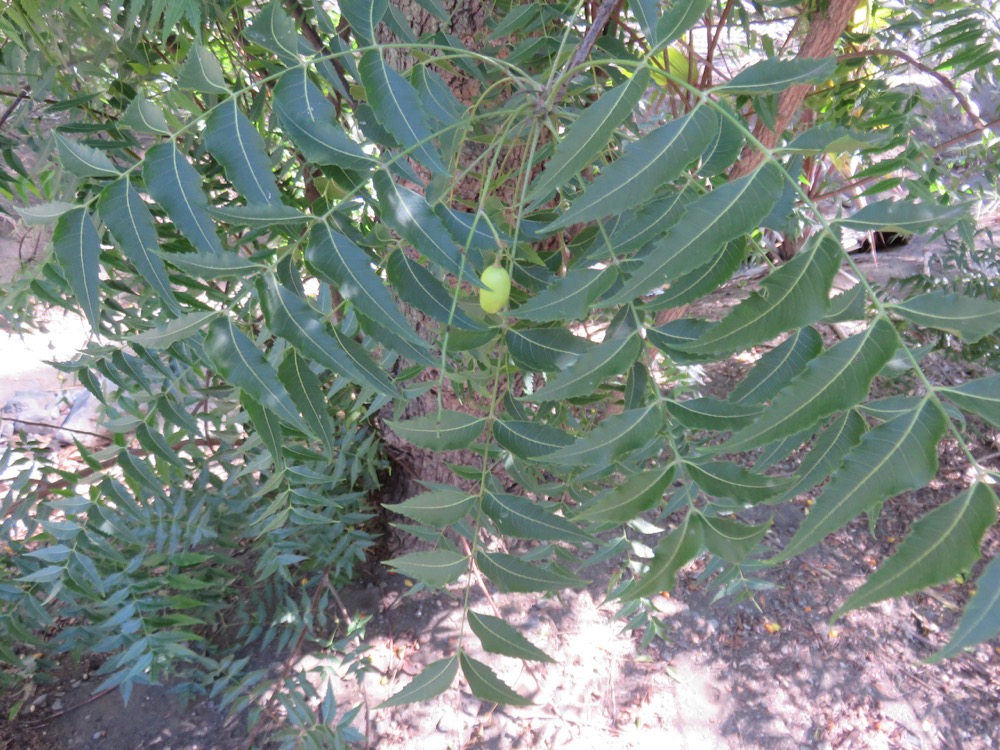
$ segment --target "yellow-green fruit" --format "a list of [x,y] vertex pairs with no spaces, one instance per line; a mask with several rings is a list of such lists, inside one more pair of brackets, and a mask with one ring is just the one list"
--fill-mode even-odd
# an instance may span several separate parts
[[497,266],[488,266],[481,275],[481,281],[485,289],[480,289],[480,304],[483,310],[488,313],[495,313],[501,310],[506,304],[510,295],[511,282],[509,274],[504,268]]

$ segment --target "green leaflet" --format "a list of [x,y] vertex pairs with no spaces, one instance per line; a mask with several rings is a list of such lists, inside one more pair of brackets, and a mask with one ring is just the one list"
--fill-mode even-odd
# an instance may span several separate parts
[[593,537],[583,532],[573,523],[564,518],[553,513],[557,506],[553,503],[535,502],[524,497],[501,493],[486,492],[482,501],[482,511],[493,521],[499,533],[517,538],[547,541],[562,541],[577,545],[594,542]]
[[719,450],[727,452],[737,451],[782,438],[805,428],[836,412],[852,407],[863,400],[874,377],[892,357],[898,344],[898,338],[892,325],[880,317],[864,331],[840,342],[808,362],[805,370],[774,397],[771,405],[757,421],[736,432]]
[[700,553],[703,545],[703,534],[702,525],[696,521],[691,523],[692,513],[687,513],[681,525],[662,538],[655,548],[653,558],[648,565],[648,569],[641,577],[626,588],[621,597],[625,601],[649,597],[661,592],[669,592],[676,585],[676,573]]
[[770,400],[786,385],[804,370],[808,362],[819,354],[823,347],[822,337],[811,327],[805,327],[791,333],[788,338],[761,358],[742,380],[733,389],[728,396],[729,400],[737,403],[760,404]]
[[953,224],[968,215],[968,204],[962,204],[950,206],[924,203],[918,204],[905,201],[884,200],[869,204],[847,219],[837,220],[836,225],[860,231],[877,230],[897,232],[905,234],[915,234]]
[[876,146],[889,140],[886,134],[876,131],[867,133],[842,126],[823,124],[811,128],[799,134],[788,144],[779,148],[784,153],[803,154],[852,152],[859,149]]
[[[739,156],[745,143],[745,130],[737,123],[741,121],[735,111],[724,102],[719,102],[720,109],[717,113],[719,124],[717,134],[702,157],[702,163],[698,172],[699,176],[712,177],[725,172],[736,160]],[[728,112],[736,121],[725,116],[724,112]]]
[[629,369],[642,351],[642,338],[637,334],[632,334],[621,338],[605,341],[582,354],[576,361],[554,376],[538,391],[521,398],[532,402],[555,401],[592,394],[603,380],[613,375],[617,375]]
[[692,510],[695,520],[701,523],[704,543],[710,552],[730,563],[739,564],[755,549],[772,524],[771,520],[758,525],[747,525],[734,519],[717,517],[707,517]]
[[469,557],[454,552],[440,549],[436,550],[411,553],[389,560],[385,564],[395,569],[398,573],[436,587],[444,586],[455,581],[468,570]]
[[244,258],[235,251],[225,252],[221,254],[206,252],[199,249],[194,252],[164,252],[157,249],[157,254],[168,263],[183,271],[187,275],[206,279],[229,278],[247,278],[264,269],[262,265]]
[[80,177],[118,177],[120,173],[119,169],[115,166],[106,153],[97,149],[68,139],[57,132],[54,136],[61,163],[69,172]]
[[791,500],[821,482],[842,464],[845,456],[859,443],[867,428],[866,422],[855,409],[846,412],[830,424],[819,436],[811,449],[802,460],[797,473],[795,483],[777,500],[781,502]]
[[220,313],[213,311],[186,313],[176,319],[130,338],[133,342],[152,349],[165,349],[175,343],[186,339],[200,332],[204,331],[208,322],[217,317]]
[[541,423],[511,420],[496,420],[493,425],[493,434],[498,443],[512,454],[525,460],[539,460],[561,448],[573,444],[574,438],[562,430]]
[[434,662],[423,669],[420,674],[413,678],[407,686],[388,699],[377,706],[378,709],[389,708],[414,702],[425,701],[441,694],[451,686],[458,672],[458,655]]
[[351,302],[360,312],[419,348],[427,349],[427,345],[415,332],[402,314],[384,283],[371,268],[372,261],[366,252],[324,222],[313,226],[305,253],[305,261],[323,280],[334,285],[343,297]]
[[978,482],[947,503],[931,511],[914,523],[910,531],[893,556],[884,562],[844,603],[834,614],[834,620],[851,609],[857,609],[888,598],[900,597],[928,587],[943,583],[964,571],[968,571],[980,556],[980,543],[984,533],[997,519],[997,498],[988,485]]
[[259,11],[252,19],[252,23],[245,32],[247,38],[274,53],[284,65],[294,67],[300,63],[299,52],[300,40],[292,20],[282,9],[280,2],[273,2]]
[[386,421],[387,425],[402,438],[419,447],[435,451],[457,450],[471,446],[480,436],[486,423],[486,419],[461,412],[445,410],[404,421]]
[[[378,171],[372,178],[379,200],[381,218],[386,225],[397,232],[429,260],[444,270],[457,276],[463,272],[461,254],[442,219],[432,211],[424,197],[397,184],[390,175]],[[472,278],[472,274],[466,270],[463,279],[479,286]]]
[[836,57],[814,58],[804,58],[800,57],[791,60],[769,59],[754,64],[726,83],[713,89],[714,92],[747,95],[778,93],[792,86],[826,80],[830,78],[836,65]]
[[642,69],[624,83],[604,93],[599,99],[584,110],[557,144],[553,156],[545,163],[545,168],[531,186],[528,197],[530,204],[526,210],[531,211],[550,199],[553,192],[561,188],[573,177],[592,164],[594,160],[607,146],[609,140],[617,127],[629,116],[642,97],[648,85],[649,75],[648,70]]
[[827,313],[829,293],[833,278],[840,266],[842,251],[840,243],[827,233],[822,233],[812,249],[798,254],[763,280],[760,292],[755,292],[741,302],[717,325],[696,341],[681,347],[686,351],[697,353],[712,353],[740,351],[770,339],[785,331],[806,326],[824,317]]
[[763,407],[730,402],[710,397],[703,397],[680,401],[666,400],[667,412],[687,428],[723,431],[732,431],[752,422],[762,414]]
[[506,332],[506,343],[511,357],[517,365],[526,370],[544,372],[553,372],[569,368],[584,354],[597,346],[588,339],[574,335],[564,328],[511,329]]
[[195,44],[191,49],[180,71],[178,78],[178,84],[180,88],[203,93],[220,94],[229,94],[229,88],[226,83],[221,65],[214,55],[202,45]]
[[1000,302],[936,290],[917,296],[903,302],[886,306],[917,325],[929,327],[955,334],[969,343],[975,343],[986,336],[997,333],[1000,328]]
[[121,179],[112,183],[102,191],[97,206],[101,218],[125,256],[157,294],[162,302],[176,315],[180,313],[180,306],[174,294],[162,259],[152,251],[159,243],[153,217],[146,204],[126,179]]
[[170,129],[163,113],[158,106],[146,99],[140,92],[130,103],[122,117],[120,123],[138,132],[160,135],[170,135]]
[[656,24],[660,16],[659,0],[632,0],[629,4],[629,9],[637,21],[642,32],[646,38],[650,47],[656,47]]
[[278,201],[278,192],[271,169],[271,162],[263,139],[258,131],[239,109],[236,96],[229,98],[214,109],[206,119],[204,137],[206,146],[215,159],[222,165],[229,180],[249,203],[271,204]]
[[623,212],[654,193],[659,187],[676,179],[691,162],[698,158],[708,145],[718,124],[714,113],[706,107],[699,107],[689,114],[664,125],[629,145],[623,156],[608,166],[549,228],[553,230]]
[[394,353],[411,362],[429,367],[435,367],[440,362],[426,346],[415,346],[411,341],[400,336],[392,330],[378,323],[355,309],[354,312],[362,330],[372,339],[382,345],[383,349]]
[[43,203],[24,207],[14,206],[23,222],[29,226],[54,224],[61,216],[77,208],[76,204],[63,201],[51,201]]
[[577,577],[533,564],[508,554],[477,552],[476,563],[483,575],[495,584],[499,592],[506,593],[524,593],[553,591],[565,588],[581,587],[589,583]]
[[711,361],[715,358],[711,355],[693,355],[685,353],[679,346],[695,340],[705,333],[713,324],[708,321],[698,319],[682,318],[670,322],[660,327],[647,329],[646,333],[648,342],[662,351],[676,363],[683,364]]
[[647,471],[630,477],[618,485],[585,502],[579,512],[573,515],[573,521],[587,521],[599,523],[626,523],[635,519],[642,513],[654,508],[662,501],[663,496],[673,479],[675,471],[673,465],[663,469]]
[[754,504],[768,501],[782,493],[789,487],[790,479],[767,476],[754,473],[735,463],[724,461],[704,461],[699,463],[690,462],[685,464],[687,472],[703,491],[715,497],[732,499],[741,504]]
[[646,365],[637,361],[630,369],[626,379],[623,403],[624,409],[628,410],[640,408],[645,401],[652,379]]
[[363,347],[352,339],[328,328],[324,320],[306,301],[275,281],[271,275],[265,275],[258,283],[264,316],[273,332],[285,339],[307,358],[337,373],[342,374],[386,396],[396,397],[400,395],[386,374],[377,367]]
[[712,0],[691,0],[687,2],[673,2],[662,14],[656,24],[655,31],[655,42],[651,38],[650,43],[657,50],[662,49],[674,42],[695,25],[707,11]]
[[865,319],[867,296],[864,286],[860,282],[847,290],[831,298],[827,315],[823,318],[823,322],[829,323],[853,321]]
[[621,289],[603,304],[610,305],[625,303],[701,266],[707,253],[714,253],[726,243],[756,228],[762,218],[768,214],[778,197],[783,178],[779,170],[773,164],[767,164],[749,175],[725,184],[689,203],[682,217],[664,237],[636,256],[639,263]]
[[558,279],[511,313],[520,319],[535,322],[546,322],[564,320],[578,320],[586,318],[594,301],[608,290],[617,278],[619,272],[612,265],[604,269],[578,268],[570,269],[564,277]]
[[350,170],[366,171],[374,164],[374,160],[336,124],[336,111],[317,86],[310,81],[304,68],[294,68],[284,73],[275,85],[273,92],[273,105],[278,122],[282,129],[309,162],[315,165],[331,165]]
[[470,610],[468,614],[468,622],[471,629],[479,639],[485,651],[521,659],[546,663],[554,663],[553,659],[532,644],[518,631],[500,618],[484,614],[480,614]]
[[709,262],[671,282],[669,288],[651,298],[643,304],[643,309],[656,310],[678,307],[694,301],[714,291],[724,283],[730,279],[747,257],[745,238],[739,238],[725,244],[720,251]]
[[532,705],[532,701],[514,692],[507,684],[503,682],[489,666],[468,656],[463,652],[459,652],[459,659],[463,674],[473,695],[483,700],[499,704],[519,706]]
[[290,225],[310,223],[315,221],[314,217],[295,208],[279,203],[266,204],[258,203],[244,206],[227,206],[219,207],[209,206],[208,210],[211,215],[231,225],[258,228],[266,228],[274,226]]
[[545,456],[546,462],[553,465],[575,468],[608,467],[619,458],[642,447],[654,437],[663,424],[663,416],[655,403],[642,408],[626,411],[606,418],[591,431],[576,439],[571,444]]
[[1000,633],[1000,555],[992,560],[977,580],[975,593],[967,605],[956,629],[947,645],[927,659],[930,664],[956,654],[965,648],[990,639]]
[[98,332],[100,326],[100,281],[99,277],[100,263],[100,239],[89,214],[85,208],[79,207],[60,215],[53,233],[52,242],[55,255],[71,289],[93,329]]
[[281,426],[275,415],[261,405],[244,391],[240,395],[240,400],[254,428],[270,455],[276,470],[280,472],[284,470],[285,465],[282,447],[284,443],[284,438]]
[[848,453],[841,468],[835,472],[794,536],[783,551],[769,561],[777,564],[813,546],[863,512],[904,491],[923,487],[937,471],[936,446],[946,427],[945,416],[936,404],[928,400],[913,411],[881,424],[865,434],[858,445]]
[[388,0],[343,0],[340,4],[340,10],[351,26],[351,30],[361,38],[370,42],[376,42],[375,28],[385,15],[389,5]]
[[143,163],[143,177],[146,190],[155,201],[162,206],[179,231],[199,250],[222,255],[224,250],[207,211],[208,201],[201,185],[201,176],[180,152],[170,143],[162,143],[149,149]]
[[431,527],[441,529],[462,519],[472,508],[475,497],[466,492],[442,485],[398,504],[389,504],[384,507]]
[[919,396],[912,396],[900,394],[900,395],[871,400],[859,405],[856,409],[863,415],[870,416],[881,421],[887,421],[903,413],[911,411],[921,402],[923,397]]
[[[498,239],[490,228],[493,222],[482,213],[474,213],[456,210],[452,209],[438,202],[433,208],[433,212],[442,222],[454,241],[469,251],[494,251],[499,248]],[[513,241],[502,230],[497,229],[501,241]]]
[[657,196],[637,210],[622,214],[612,230],[609,240],[608,254],[617,255],[631,252],[640,248],[664,234],[678,222],[695,196],[694,190],[671,190],[665,194]]
[[332,437],[336,434],[337,430],[332,418],[327,410],[327,403],[318,377],[309,367],[309,363],[293,349],[289,347],[277,370],[279,379],[288,392],[293,402],[305,419],[311,430],[311,434],[320,438],[329,454],[333,454],[335,448]]
[[229,383],[241,389],[263,407],[269,410],[288,425],[307,433],[308,429],[285,388],[279,380],[276,372],[256,345],[225,316],[214,319],[208,327],[203,348],[211,366]]
[[471,318],[457,305],[452,313],[452,292],[448,289],[429,271],[421,265],[407,258],[403,249],[397,249],[390,256],[386,265],[387,278],[393,289],[403,300],[442,323],[467,330],[480,331],[485,330],[484,326]]
[[386,128],[397,141],[413,153],[414,157],[433,172],[445,174],[449,171],[431,140],[432,132],[416,91],[408,81],[391,68],[379,50],[369,50],[363,53],[358,68],[370,104],[382,126]]
[[961,408],[978,415],[995,426],[1000,427],[1000,375],[994,375],[974,380],[958,386],[938,388],[939,392],[943,394]]

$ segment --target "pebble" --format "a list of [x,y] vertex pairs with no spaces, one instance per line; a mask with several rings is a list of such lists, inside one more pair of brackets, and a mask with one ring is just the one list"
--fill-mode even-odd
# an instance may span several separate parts
[[55,712],[61,711],[65,705],[61,699],[57,698],[53,702],[51,706],[51,710]]

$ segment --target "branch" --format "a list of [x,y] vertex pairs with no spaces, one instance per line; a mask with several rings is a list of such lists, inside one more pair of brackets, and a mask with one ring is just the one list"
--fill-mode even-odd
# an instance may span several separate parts
[[27,98],[31,87],[25,86],[16,96],[0,117],[0,127],[1,129],[22,101]]
[[[351,85],[346,76],[346,72],[342,65],[309,22],[305,14],[305,10],[297,0],[293,0],[290,4],[290,9],[294,18],[298,22],[303,34],[314,49],[328,58],[339,78],[346,94],[346,98],[353,108],[358,104],[351,95],[350,90]],[[340,112],[339,100],[336,103],[338,116]],[[337,92],[338,100],[341,93]]]
[[701,88],[707,88],[711,82],[711,74],[713,67],[714,52],[718,45],[723,30],[726,24],[728,17],[736,0],[727,0],[727,4],[719,18],[715,32],[708,46],[705,58],[705,69],[702,77],[701,84]]
[[[962,134],[941,143],[933,147],[934,153],[939,153],[945,149],[979,134],[985,131],[1000,128],[1000,118],[995,119],[984,123]],[[874,175],[851,182],[812,197],[814,201],[819,201],[874,182],[883,178],[883,175]]]
[[885,48],[877,48],[850,53],[846,53],[838,56],[838,61],[877,56],[891,56],[900,58],[919,70],[932,76],[940,82],[955,98],[970,117],[980,126],[980,130],[985,129],[985,124],[967,98],[954,84],[948,77],[904,52],[897,50]]
[[556,98],[556,102],[562,99],[569,85],[571,73],[574,69],[586,60],[596,43],[598,37],[607,25],[615,8],[621,4],[622,0],[603,0],[595,13],[593,20],[582,41],[575,51],[567,67],[566,78],[560,87]]

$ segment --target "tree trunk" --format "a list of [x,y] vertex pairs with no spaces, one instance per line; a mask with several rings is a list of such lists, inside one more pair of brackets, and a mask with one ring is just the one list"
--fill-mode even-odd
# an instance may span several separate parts
[[[810,22],[808,30],[796,57],[814,59],[829,56],[834,50],[836,44],[845,31],[852,16],[858,6],[858,0],[826,0],[823,9],[816,12]],[[780,95],[773,131],[759,118],[752,135],[765,147],[769,149],[775,146],[779,137],[791,123],[812,86],[806,83],[785,90]],[[748,146],[730,175],[732,180],[750,173],[762,163],[764,156],[760,150]]]

